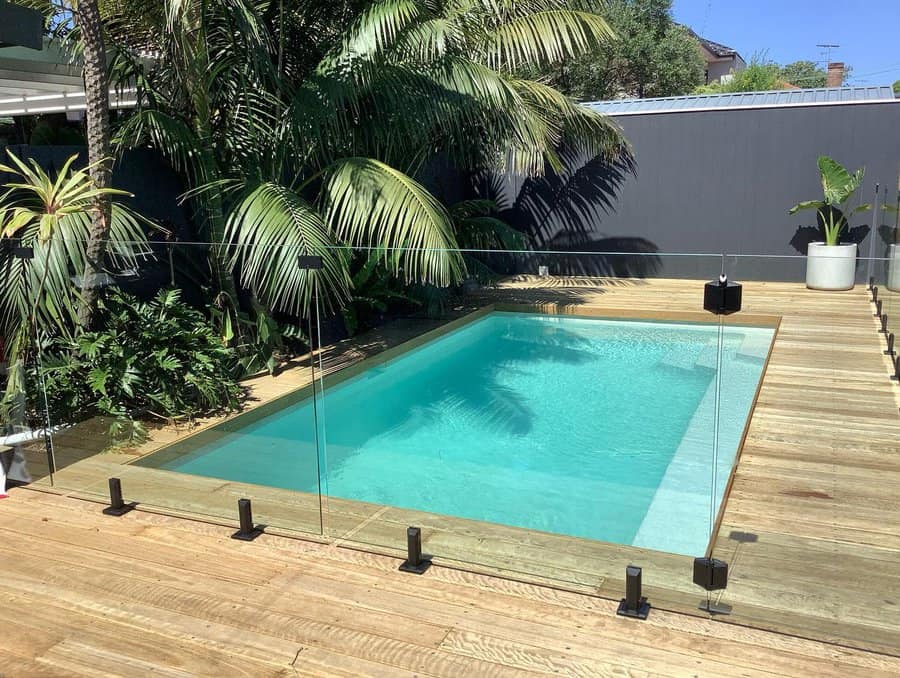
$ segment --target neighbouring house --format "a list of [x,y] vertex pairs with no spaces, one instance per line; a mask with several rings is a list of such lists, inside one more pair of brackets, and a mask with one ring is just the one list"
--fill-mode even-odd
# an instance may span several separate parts
[[732,48],[697,35],[694,31],[688,28],[689,32],[696,38],[700,45],[701,53],[706,63],[705,76],[705,84],[725,82],[735,73],[744,70],[747,64],[740,54]]

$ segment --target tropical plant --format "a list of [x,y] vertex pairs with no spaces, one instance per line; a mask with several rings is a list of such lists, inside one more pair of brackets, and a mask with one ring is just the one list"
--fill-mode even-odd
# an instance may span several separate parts
[[817,163],[820,172],[823,195],[822,199],[801,202],[790,209],[789,213],[793,215],[799,211],[812,209],[816,210],[820,225],[824,231],[825,243],[833,246],[839,243],[842,234],[848,227],[848,218],[854,214],[871,209],[869,204],[860,204],[847,211],[846,204],[854,195],[862,183],[865,172],[863,168],[851,173],[838,162],[827,156],[820,156]]
[[[109,435],[116,441],[142,439],[146,420],[168,421],[239,409],[244,393],[237,380],[235,353],[224,347],[206,317],[182,302],[178,290],[163,290],[150,302],[142,302],[114,288],[98,300],[97,314],[103,330],[84,332],[74,337],[55,337],[43,349],[42,367],[33,367],[28,376],[36,382],[41,378],[51,421],[55,424],[72,424],[91,417],[104,417],[110,421]],[[40,399],[30,408],[42,422],[44,401]],[[31,393],[40,393],[37,387]]]
[[576,99],[591,101],[624,97],[659,97],[683,95],[691,92],[703,82],[704,64],[697,38],[686,28],[676,23],[672,15],[672,0],[610,0],[603,11],[603,15],[617,35],[619,40],[605,42],[576,59],[567,59],[551,66],[545,73],[554,87]]
[[496,279],[499,275],[490,264],[491,251],[520,251],[526,249],[527,241],[524,234],[499,217],[500,207],[497,201],[493,199],[480,198],[461,201],[451,206],[450,213],[468,272],[477,281],[483,283]]
[[[30,342],[53,334],[69,336],[78,324],[78,295],[71,278],[85,271],[86,245],[91,225],[91,211],[98,195],[128,195],[123,191],[97,188],[89,175],[89,169],[74,169],[77,156],[70,157],[53,179],[32,158],[26,163],[8,151],[9,164],[0,164],[0,170],[18,177],[18,181],[4,185],[8,189],[0,198],[0,244],[13,241],[32,252],[32,258],[19,257],[13,247],[0,248],[0,332],[11,369],[7,382],[3,418],[9,420],[9,406],[24,389],[21,370]],[[139,258],[149,256],[141,218],[124,206],[115,203],[111,209],[110,232],[110,252],[112,263],[121,267],[136,265]]]
[[214,306],[209,308],[209,314],[219,332],[224,345],[233,347],[238,358],[237,362],[242,375],[252,375],[264,370],[274,375],[279,361],[289,350],[289,344],[293,342],[309,345],[309,338],[296,323],[279,323],[267,309],[251,299],[249,311],[238,311],[234,316]]
[[[463,170],[509,170],[532,175],[563,166],[562,146],[594,156],[616,157],[625,147],[617,127],[603,116],[579,106],[550,87],[519,75],[580,54],[613,37],[595,2],[584,0],[443,0],[377,0],[373,2],[297,0],[279,2],[168,0],[153,5],[124,0],[109,4],[107,30],[119,47],[113,71],[140,84],[145,105],[118,131],[120,148],[149,143],[163,152],[193,187],[187,196],[204,226],[203,233],[213,243],[211,263],[222,309],[237,303],[231,272],[266,308],[303,315],[316,297],[337,306],[349,299],[351,286],[346,247],[382,251],[382,265],[403,282],[445,286],[461,279],[465,269],[449,212],[415,177],[439,154]],[[298,268],[297,255],[322,256],[323,268],[311,271]],[[137,56],[148,47],[160,56],[148,71]]]
[[360,252],[358,256],[361,262],[351,278],[351,287],[350,298],[342,307],[341,312],[347,332],[352,335],[375,324],[378,317],[386,313],[392,305],[421,306],[422,302],[414,297],[408,285],[391,274],[390,268],[383,264],[384,253],[378,250]]

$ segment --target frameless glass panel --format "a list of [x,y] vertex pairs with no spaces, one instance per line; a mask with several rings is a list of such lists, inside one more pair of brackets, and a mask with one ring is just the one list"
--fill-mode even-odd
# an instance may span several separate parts
[[[881,310],[884,317],[881,329],[884,336],[885,359],[890,370],[896,377],[898,373],[896,340],[900,333],[900,190],[894,186],[884,187],[881,203],[883,207],[879,215],[880,219],[876,238],[877,246],[876,253],[882,260],[874,262],[875,275],[873,282],[873,297],[876,301],[880,299],[882,304]],[[893,334],[893,344],[889,345],[891,340]]]
[[[318,477],[315,410],[297,406],[316,397],[313,347],[319,343],[317,309],[314,303],[305,304],[295,313],[279,313],[263,304],[265,299],[246,293],[234,304],[230,294],[220,295],[221,302],[205,310],[217,334],[217,343],[226,347],[224,355],[213,358],[228,361],[229,370],[220,375],[223,381],[219,388],[233,388],[232,402],[224,403],[181,434],[165,431],[135,464],[135,472],[160,480],[168,486],[178,483],[179,492],[154,492],[147,486],[138,500],[146,504],[237,520],[239,499],[251,499],[254,522],[270,532],[298,532],[320,535],[322,530]],[[291,281],[302,291],[317,263],[274,248],[249,252],[245,247],[241,261],[244,267],[262,261],[276,262],[288,256]],[[193,257],[199,253],[174,247],[174,256]],[[214,256],[215,248],[206,248],[206,256]],[[194,359],[207,361],[201,354]],[[240,280],[240,267],[234,271]]]
[[[700,596],[690,583],[691,557],[706,554],[710,538],[711,420],[718,331],[714,317],[703,311],[703,283],[721,272],[721,258],[630,254],[521,252],[490,254],[509,267],[491,283],[463,286],[436,315],[413,311],[347,343],[343,349],[362,361],[325,377],[324,412],[328,507],[325,523],[332,536],[403,556],[409,526],[421,527],[422,549],[439,561],[572,585],[611,596],[622,596],[626,565],[644,566],[644,585],[663,604],[694,610]],[[645,275],[651,270],[671,276],[667,278]]]
[[[253,299],[209,293],[215,248],[201,244],[109,242],[106,267],[99,282],[91,330],[79,330],[74,318],[60,328],[44,327],[30,377],[42,397],[32,402],[34,432],[50,431],[46,454],[52,459],[52,472],[37,480],[67,494],[111,503],[110,479],[115,478],[125,504],[238,524],[240,499],[250,499],[254,525],[321,535],[316,446],[303,443],[315,437],[315,416],[293,422],[290,428],[261,429],[259,422],[312,394],[312,352],[318,324],[314,304],[306,317],[276,318]],[[68,251],[81,251],[85,243],[65,241]],[[74,275],[68,293],[82,289],[81,279]],[[31,455],[38,460],[42,453],[35,441]]]
[[[881,650],[896,651],[900,619],[875,599],[891,587],[898,571],[880,560],[892,537],[872,537],[890,523],[891,499],[896,491],[892,453],[899,433],[895,387],[888,383],[883,360],[884,341],[863,275],[852,290],[836,291],[809,289],[804,282],[743,282],[743,312],[726,318],[726,325],[745,333],[738,324],[767,313],[777,317],[777,336],[768,357],[745,340],[735,347],[737,359],[723,368],[720,397],[719,438],[743,416],[744,405],[734,392],[743,371],[754,361],[766,360],[765,375],[759,389],[713,549],[714,557],[730,564],[728,587],[712,595],[730,614],[717,614],[716,619],[822,638],[839,638],[850,645]],[[730,278],[745,281],[742,270],[759,270],[763,265],[749,257],[729,257]],[[860,258],[856,263],[857,273],[878,269],[883,262]],[[867,612],[877,607],[883,611],[875,618]]]
[[4,299],[2,344],[0,348],[0,382],[4,386],[0,406],[0,448],[5,488],[18,483],[51,482],[54,465],[52,441],[48,433],[52,425],[48,420],[43,388],[41,318],[36,317],[44,266],[50,246],[46,243],[8,239],[0,240],[0,274],[2,278]]

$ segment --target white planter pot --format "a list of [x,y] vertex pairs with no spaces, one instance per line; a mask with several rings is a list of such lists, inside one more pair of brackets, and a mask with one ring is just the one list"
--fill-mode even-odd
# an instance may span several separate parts
[[893,244],[889,246],[888,265],[887,288],[892,291],[900,292],[900,245]]
[[808,250],[806,284],[808,288],[818,290],[850,290],[855,286],[856,270],[857,244],[841,244],[832,246],[819,242],[809,243]]

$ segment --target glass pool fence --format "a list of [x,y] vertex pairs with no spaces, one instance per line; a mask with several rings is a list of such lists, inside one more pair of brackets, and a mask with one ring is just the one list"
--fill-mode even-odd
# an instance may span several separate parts
[[[857,569],[879,561],[881,544],[900,537],[888,491],[898,489],[896,353],[890,352],[893,333],[900,329],[900,262],[892,245],[854,262],[850,291],[824,292],[806,288],[807,257],[637,252],[364,249],[223,248],[209,243],[110,243],[106,270],[97,277],[96,331],[75,336],[71,319],[44,317],[49,284],[56,303],[74,302],[85,284],[79,277],[43,276],[48,250],[5,253],[6,275],[20,276],[34,312],[23,330],[28,346],[8,368],[23,386],[6,430],[33,486],[95,501],[113,515],[134,508],[208,520],[234,528],[237,538],[253,539],[261,532],[296,536],[385,553],[412,572],[437,564],[571,589],[624,602],[624,614],[642,614],[633,567],[640,568],[641,596],[657,607],[879,648],[892,647],[900,621],[872,623],[865,608],[898,575],[873,569],[864,585]],[[81,251],[85,243],[57,242],[51,246]]]

